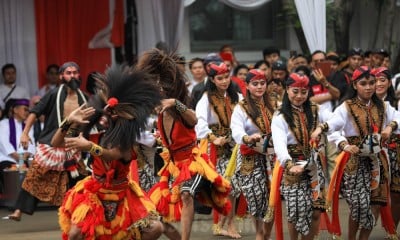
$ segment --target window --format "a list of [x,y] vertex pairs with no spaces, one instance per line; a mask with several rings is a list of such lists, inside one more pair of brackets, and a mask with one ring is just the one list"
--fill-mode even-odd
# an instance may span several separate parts
[[266,47],[274,45],[278,47],[282,47],[282,43],[276,44],[277,35],[275,28],[276,24],[275,21],[279,6],[279,0],[274,0],[265,4],[258,9],[250,11],[244,11],[232,8],[218,1],[212,0],[199,0],[188,7],[189,12],[190,36],[191,51],[207,51],[211,49],[219,49],[222,45],[227,44],[232,45],[237,50],[260,50]]

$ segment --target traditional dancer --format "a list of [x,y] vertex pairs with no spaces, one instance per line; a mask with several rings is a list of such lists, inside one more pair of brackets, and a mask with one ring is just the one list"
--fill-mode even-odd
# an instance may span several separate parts
[[333,204],[333,224],[330,230],[337,235],[341,234],[338,219],[337,198],[340,191],[350,207],[348,239],[353,240],[357,239],[364,240],[368,239],[378,217],[379,211],[381,212],[382,221],[391,238],[396,237],[388,199],[389,195],[389,164],[386,154],[381,148],[381,142],[388,140],[392,131],[396,130],[400,120],[400,114],[386,102],[382,101],[375,93],[376,79],[367,66],[361,66],[354,71],[351,86],[345,101],[336,109],[332,118],[317,127],[311,136],[314,140],[323,132],[332,133],[340,130],[343,134],[335,139],[338,148],[344,152],[336,162],[337,166],[334,171],[329,190],[328,200],[335,196]]
[[[120,69],[108,69],[107,75],[103,77],[99,76],[97,92],[89,104],[94,108],[80,108],[73,112],[65,119],[64,123],[56,133],[52,141],[53,146],[65,147],[71,151],[77,150],[90,152],[94,159],[93,164],[93,174],[78,183],[75,187],[68,191],[62,205],[59,210],[59,221],[63,234],[63,239],[157,239],[163,231],[162,223],[158,220],[155,206],[140,187],[137,179],[128,176],[133,153],[133,147],[140,135],[140,130],[144,129],[147,118],[159,102],[160,98],[158,90],[145,75],[139,72],[135,72],[124,75]],[[87,123],[86,119],[94,113],[95,109],[103,115],[98,114],[91,120],[92,124],[99,123],[103,131],[98,134],[92,135],[90,141],[83,137],[82,133],[76,137],[65,137],[68,131],[74,131],[78,124]],[[137,169],[131,173],[137,173]]]
[[[391,206],[391,212],[394,222],[396,230],[400,220],[400,158],[400,135],[397,129],[394,133],[393,131],[387,144],[388,154],[390,162],[391,180],[390,186]],[[385,101],[389,102],[392,107],[399,110],[399,102],[395,95],[394,89],[391,83],[391,74],[389,70],[385,67],[378,67],[370,72],[375,76],[376,80],[376,93],[377,97]]]
[[[271,194],[274,193],[279,201],[279,196],[276,192],[280,184],[282,194],[286,200],[286,206],[289,235],[291,240],[297,240],[299,233],[302,240],[312,240],[317,235],[320,219],[321,212],[325,211],[325,198],[324,193],[325,177],[323,172],[320,158],[313,148],[309,141],[312,132],[321,120],[321,114],[317,105],[310,102],[309,97],[310,86],[308,77],[304,75],[296,73],[291,73],[285,83],[286,89],[282,101],[282,106],[273,117],[271,126],[273,143],[276,156],[281,166],[275,166],[273,176]],[[280,182],[278,172],[280,168],[284,168],[282,182]]]
[[264,140],[266,145],[271,139],[271,122],[274,111],[267,92],[267,81],[264,72],[254,69],[246,75],[246,83],[247,93],[245,99],[241,100],[234,110],[232,115],[231,124],[232,136],[236,143],[240,144],[240,149],[238,153],[236,169],[237,169],[237,178],[241,184],[240,184],[248,205],[248,211],[254,218],[256,233],[256,240],[270,239],[273,222],[264,223],[263,219],[267,211],[269,194],[269,178],[266,174],[272,174],[271,169],[273,157],[273,151],[268,152],[267,149],[271,150],[273,146],[264,147]]
[[165,150],[161,155],[166,163],[159,173],[161,177],[159,183],[155,185],[149,193],[151,198],[157,205],[157,209],[161,214],[165,222],[181,221],[181,239],[189,239],[194,215],[194,211],[193,198],[196,197],[206,205],[211,206],[217,209],[226,215],[230,209],[230,205],[227,199],[230,188],[229,182],[215,172],[214,168],[208,159],[206,154],[201,152],[197,144],[197,140],[194,128],[197,122],[196,116],[193,110],[188,109],[187,105],[189,101],[184,79],[184,73],[177,67],[175,54],[166,54],[155,49],[146,52],[139,60],[137,68],[142,69],[155,75],[160,88],[161,92],[165,99],[162,100],[158,122],[158,129],[160,133]]
[[72,177],[76,177],[80,168],[78,164],[81,159],[81,153],[77,152],[67,158],[65,148],[63,147],[53,147],[50,143],[54,134],[62,123],[62,120],[67,116],[75,109],[86,102],[86,97],[79,88],[81,83],[80,78],[80,68],[75,62],[66,62],[59,68],[59,76],[62,84],[49,92],[31,109],[21,136],[20,142],[24,149],[28,148],[29,143],[33,143],[33,139],[29,136],[29,132],[38,117],[42,115],[46,115],[44,126],[39,138],[35,156],[23,182],[22,187],[17,200],[14,213],[4,218],[20,222],[22,213],[33,215],[39,200],[57,206],[61,205],[64,195],[67,190],[75,181]]
[[[230,78],[230,71],[224,63],[216,64],[210,62],[208,71],[209,81],[207,81],[205,92],[199,101],[196,107],[196,114],[198,121],[196,128],[197,139],[208,139],[209,143],[209,152],[211,160],[216,166],[218,172],[222,175],[224,175],[235,144],[231,136],[230,121],[234,106],[239,102],[239,95]],[[233,221],[234,217],[236,201],[240,194],[240,189],[239,184],[235,176],[232,176],[231,180],[232,190],[229,199],[232,205],[232,209],[227,218],[222,217],[219,222],[214,220],[213,231],[214,235],[225,235],[235,239],[241,237],[237,231]],[[227,221],[227,230],[222,229]]]

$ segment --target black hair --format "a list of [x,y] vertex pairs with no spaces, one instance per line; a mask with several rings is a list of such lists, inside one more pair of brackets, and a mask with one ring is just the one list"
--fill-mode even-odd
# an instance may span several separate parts
[[[173,98],[177,99],[189,107],[190,99],[188,94],[188,90],[186,86],[186,79],[187,77],[184,71],[178,66],[177,62],[180,56],[173,52],[167,53],[158,49],[150,49],[143,54],[140,58],[135,68],[136,69],[143,71],[151,75],[157,85],[163,89],[163,93],[165,98]],[[181,118],[180,114],[173,108],[169,108],[167,111],[175,118]]]
[[[294,122],[292,106],[288,96],[287,89],[283,95],[281,109],[279,110],[280,112],[283,116],[290,128],[293,129],[296,127]],[[307,123],[307,129],[312,129],[314,128],[315,120],[312,111],[310,97],[310,91],[306,101],[303,104],[303,109],[306,115]]]
[[262,64],[266,64],[269,69],[270,67],[270,66],[269,62],[268,62],[264,60],[260,60],[256,62],[254,66],[255,69],[258,69]]
[[[345,100],[356,98],[358,94],[357,95],[357,90],[352,86],[357,82],[353,81],[352,81],[351,85],[348,87],[345,95],[343,98],[342,102],[347,101]],[[380,114],[383,114],[384,106],[384,104],[382,100],[374,93],[371,98],[371,101],[377,106],[379,111],[380,111]],[[371,74],[370,76],[372,76]],[[357,81],[359,81],[358,79]]]
[[[257,119],[257,118],[260,114],[259,109],[256,104],[255,100],[252,98],[250,93],[248,89],[246,90],[247,92],[245,98],[246,102],[248,103],[249,109],[249,114],[252,119]],[[269,110],[272,114],[274,111],[274,109],[271,103],[269,95],[266,91],[262,97],[263,97],[264,106],[265,106],[267,110]]]
[[243,64],[240,64],[234,68],[233,72],[233,76],[236,76],[238,73],[240,69],[245,69],[249,70],[249,67],[247,65]]
[[[397,111],[398,105],[398,99],[396,97],[395,91],[393,85],[391,84],[387,90],[386,96],[384,100],[384,101],[388,101],[392,107],[394,107]],[[390,79],[387,80],[390,81]]]
[[190,70],[191,69],[194,63],[197,62],[201,62],[202,66],[203,65],[203,61],[205,61],[201,58],[197,57],[193,58],[192,58],[189,63],[188,65]]
[[267,47],[269,48],[265,48],[263,51],[263,57],[265,58],[266,55],[269,55],[275,53],[279,55],[280,57],[280,50],[278,48],[274,47]]
[[3,65],[2,70],[2,75],[4,76],[6,70],[11,68],[15,70],[16,72],[16,68],[15,65],[11,63],[6,63],[8,64]]
[[[231,103],[237,103],[239,100],[238,92],[237,89],[233,83],[233,81],[230,81],[229,87],[227,88],[226,92],[229,97],[230,97]],[[214,82],[212,81],[213,77],[209,77],[206,84],[204,92],[206,92],[209,94],[207,94],[209,102],[213,102],[211,100],[211,95],[210,93],[215,93],[217,92],[217,88]]]
[[310,55],[309,62],[313,62],[312,61],[313,56],[317,54],[322,53],[325,57],[326,59],[326,53],[324,51],[320,50],[316,50]]
[[51,64],[49,65],[48,65],[46,69],[46,73],[49,73],[51,69],[55,69],[58,74],[59,70],[59,65],[55,64]]

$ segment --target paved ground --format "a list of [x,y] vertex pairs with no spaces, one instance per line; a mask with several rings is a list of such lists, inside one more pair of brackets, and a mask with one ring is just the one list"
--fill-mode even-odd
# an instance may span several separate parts
[[[60,239],[60,233],[57,220],[57,212],[55,208],[41,208],[32,216],[24,215],[21,222],[15,222],[4,220],[0,220],[0,239],[15,240],[53,240]],[[225,237],[214,237],[211,233],[212,219],[210,215],[196,215],[196,219],[193,225],[193,231],[191,239],[196,240],[207,240],[229,239]],[[241,230],[243,240],[255,239],[254,228],[250,219],[246,218],[237,222],[238,229]],[[343,200],[340,205],[341,209],[340,208],[342,223],[342,230],[345,234],[347,231],[347,220],[346,220],[348,212],[345,202]],[[379,222],[371,236],[370,240],[380,240],[384,239],[385,234]],[[5,208],[0,208],[0,216],[6,216],[10,212]],[[326,233],[322,233],[320,239],[330,239]],[[285,240],[289,239],[285,231]],[[160,239],[166,239],[164,236]],[[179,223],[177,226],[179,229]]]

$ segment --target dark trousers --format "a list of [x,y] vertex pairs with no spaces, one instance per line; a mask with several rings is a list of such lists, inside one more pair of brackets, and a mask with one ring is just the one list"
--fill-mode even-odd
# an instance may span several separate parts
[[15,205],[15,209],[19,209],[22,212],[26,214],[32,215],[36,209],[39,202],[39,199],[38,199],[25,190],[23,189],[22,188],[19,194]]

